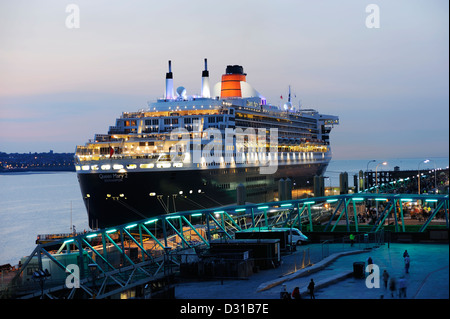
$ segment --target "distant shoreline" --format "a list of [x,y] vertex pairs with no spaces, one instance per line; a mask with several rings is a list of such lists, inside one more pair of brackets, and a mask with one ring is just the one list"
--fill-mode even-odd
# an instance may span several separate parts
[[0,174],[7,174],[22,173],[41,172],[45,173],[48,172],[76,172],[74,168],[73,169],[67,168],[55,169],[51,168],[53,169],[48,168],[50,169],[0,169]]
[[49,152],[41,153],[34,152],[24,153],[8,153],[0,152],[0,174],[5,174],[27,172],[59,172],[68,171],[75,172],[74,159],[74,153],[54,153],[51,149]]

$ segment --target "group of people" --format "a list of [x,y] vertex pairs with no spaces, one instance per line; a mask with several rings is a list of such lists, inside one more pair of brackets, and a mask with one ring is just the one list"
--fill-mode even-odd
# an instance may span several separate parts
[[[398,280],[394,277],[390,276],[386,269],[384,270],[382,276],[383,281],[385,290],[389,289],[392,298],[394,298],[397,293],[398,288],[398,298],[406,298],[406,294],[407,282],[404,274]],[[405,274],[409,274],[410,260],[409,254],[406,249],[403,254],[405,269]]]
[[[357,218],[358,216],[358,223],[365,223],[374,224],[377,219],[377,211],[375,207],[367,207],[365,212],[363,213],[358,213]],[[382,211],[382,206],[380,206],[378,210],[378,211]]]
[[[407,282],[404,274],[398,279],[392,276],[391,277],[387,271],[388,270],[384,270],[382,276],[385,291],[389,288],[389,290],[393,299],[397,294],[398,289],[398,298],[406,298],[406,294]],[[295,287],[291,294],[286,289],[286,285],[283,285],[283,288],[280,294],[280,299],[302,299],[299,287]],[[403,254],[405,274],[409,274],[410,262],[410,258],[409,254],[406,249]],[[315,283],[313,279],[311,279],[307,287],[308,292],[311,299],[315,299],[315,295],[314,293],[315,287]],[[367,261],[368,265],[372,265],[373,261],[370,256]],[[371,273],[373,271],[371,268]]]
[[[280,294],[281,299],[302,299],[299,287],[295,287],[290,295],[286,289],[286,285],[283,285],[283,289]],[[315,287],[315,283],[313,279],[311,279],[307,287],[309,295],[310,295],[310,299],[315,299],[314,291]]]

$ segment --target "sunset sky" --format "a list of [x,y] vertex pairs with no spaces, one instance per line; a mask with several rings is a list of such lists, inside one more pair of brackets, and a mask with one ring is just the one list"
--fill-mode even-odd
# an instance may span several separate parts
[[[449,157],[449,2],[441,0],[371,1],[229,0],[225,1],[199,0],[186,1],[112,0],[43,0],[39,1],[3,0],[0,4],[0,152],[74,152],[76,145],[82,145],[96,133],[107,133],[108,128],[123,111],[134,111],[148,107],[146,103],[163,96],[168,60],[172,60],[175,87],[184,86],[189,94],[200,94],[203,59],[207,57],[211,83],[217,83],[229,64],[241,64],[247,74],[247,81],[271,103],[277,105],[285,98],[290,84],[296,106],[301,98],[302,107],[316,109],[322,113],[340,116],[340,123],[330,134],[334,159],[368,158]],[[79,7],[80,28],[69,28],[65,22],[71,13],[65,11],[70,3]],[[379,28],[368,28],[366,6],[376,4],[379,9]]]

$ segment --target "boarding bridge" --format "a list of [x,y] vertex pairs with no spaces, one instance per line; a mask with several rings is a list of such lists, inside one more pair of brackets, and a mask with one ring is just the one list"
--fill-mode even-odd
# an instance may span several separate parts
[[164,279],[176,267],[180,265],[182,256],[201,248],[207,249],[211,240],[222,238],[233,239],[235,232],[257,227],[296,227],[305,233],[315,232],[320,223],[321,231],[334,232],[338,226],[352,232],[366,231],[368,225],[360,225],[358,214],[364,212],[368,206],[378,208],[376,221],[370,227],[373,232],[380,230],[386,225],[386,218],[394,220],[396,232],[405,232],[404,206],[419,202],[432,207],[426,220],[421,224],[419,232],[424,232],[437,215],[445,219],[447,230],[449,226],[448,218],[449,202],[449,195],[374,194],[368,193],[353,194],[290,200],[188,211],[157,216],[135,222],[89,232],[43,244],[38,244],[30,255],[22,260],[20,268],[6,290],[3,294],[15,298],[35,298],[39,297],[52,298],[107,298],[128,291],[134,287],[146,287],[148,283]]

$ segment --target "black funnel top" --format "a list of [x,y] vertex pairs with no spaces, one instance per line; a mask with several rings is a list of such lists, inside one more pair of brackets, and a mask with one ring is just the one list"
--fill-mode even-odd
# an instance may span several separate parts
[[205,68],[202,72],[202,77],[209,77],[209,73],[207,69],[207,59],[205,58],[204,60]]
[[166,79],[173,79],[173,74],[171,68],[171,60],[168,61],[169,69],[169,71],[170,72],[166,73]]
[[226,68],[226,74],[239,74],[246,75],[243,70],[243,67],[239,65],[228,65]]

